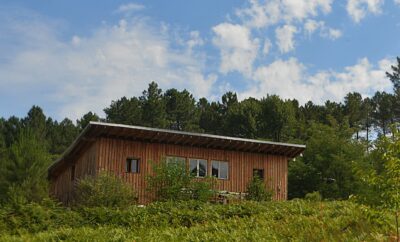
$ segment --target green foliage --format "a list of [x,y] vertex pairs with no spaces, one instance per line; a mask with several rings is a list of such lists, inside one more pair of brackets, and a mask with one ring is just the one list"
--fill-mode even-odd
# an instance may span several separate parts
[[305,200],[311,201],[318,202],[322,201],[322,197],[320,193],[318,191],[314,191],[316,192],[308,193],[305,195]]
[[100,119],[98,115],[95,113],[89,112],[84,115],[83,116],[81,119],[77,120],[77,126],[80,131],[82,131],[90,122],[91,121],[99,121]]
[[272,192],[267,190],[266,186],[263,180],[257,176],[254,176],[247,186],[246,195],[246,199],[248,200],[259,201],[271,201],[272,199]]
[[238,204],[224,205],[196,202],[198,201],[154,203],[144,208],[133,206],[123,210],[100,207],[92,208],[81,208],[73,210],[60,207],[53,203],[41,206],[37,204],[27,204],[17,209],[9,207],[0,208],[0,241],[52,241],[56,240],[85,241],[192,241],[280,241],[284,240],[317,241],[388,241],[395,231],[389,222],[393,217],[384,210],[378,210],[348,202],[310,202],[299,200],[287,202],[245,202]]
[[102,172],[95,177],[89,176],[83,179],[79,180],[74,193],[75,200],[74,202],[76,206],[95,207],[103,206],[106,207],[126,207],[136,202],[137,198],[130,185],[126,183],[119,177],[115,175]]
[[382,206],[390,208],[399,208],[400,202],[400,131],[396,128],[393,127],[392,132],[392,137],[381,136],[377,141],[375,145],[376,147],[367,161],[362,166],[358,166],[357,169],[358,174],[363,182],[364,189],[360,192],[358,197],[359,201],[377,206]]
[[49,155],[45,149],[43,144],[36,134],[29,130],[24,130],[19,134],[17,141],[13,144],[11,146],[4,155],[4,159],[0,167],[0,202],[27,201],[40,201],[44,198],[48,197],[47,182],[46,177],[48,167],[51,162]]
[[166,162],[164,159],[157,164],[153,164],[153,174],[147,177],[147,181],[148,185],[147,189],[151,192],[155,194],[157,200],[162,201],[176,201],[189,200],[193,199],[203,201],[208,201],[214,193],[212,189],[212,178],[201,178],[197,179],[193,177],[183,164],[178,161],[172,161]]
[[348,127],[336,125],[332,127],[327,125],[317,124],[313,124],[309,130],[309,138],[307,142],[307,148],[302,157],[297,158],[295,162],[289,162],[289,197],[302,197],[309,192],[318,191],[322,194],[324,198],[339,199],[346,199],[357,191],[357,178],[353,171],[353,164],[360,161],[364,156],[364,150],[363,145],[350,139],[352,132]]
[[166,117],[168,124],[168,128],[176,130],[193,131],[199,131],[199,113],[197,109],[196,110],[195,100],[192,94],[190,94],[187,90],[179,91],[175,89],[170,89],[165,92],[164,97],[166,104]]

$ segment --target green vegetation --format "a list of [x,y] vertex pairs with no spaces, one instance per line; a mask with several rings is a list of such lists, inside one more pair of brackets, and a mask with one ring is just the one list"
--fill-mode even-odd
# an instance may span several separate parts
[[246,198],[247,200],[260,201],[271,201],[272,197],[272,192],[267,190],[265,183],[260,177],[256,176],[254,176],[250,183],[247,186],[246,194]]
[[103,172],[95,177],[88,176],[83,179],[79,180],[75,190],[75,199],[74,203],[76,206],[91,207],[125,207],[134,204],[137,198],[131,186],[123,181],[121,178],[113,174],[108,174],[107,172]]
[[394,233],[394,228],[390,221],[394,218],[384,210],[376,210],[349,202],[308,202],[300,200],[295,200],[288,202],[244,202],[239,204],[227,205],[208,204],[196,201],[184,202],[170,202],[154,203],[144,208],[132,206],[125,209],[93,208],[83,208],[71,210],[53,205],[42,206],[35,204],[29,204],[16,209],[7,208],[0,209],[0,241],[47,241],[65,239],[72,241],[123,241],[127,240],[152,241],[254,241],[266,240],[273,241],[279,240],[324,241],[387,241]]
[[149,192],[154,193],[157,201],[176,201],[197,200],[205,202],[210,200],[214,193],[212,189],[212,178],[206,178],[196,179],[186,168],[183,164],[178,161],[172,161],[168,162],[164,161],[153,165],[153,175],[147,176],[148,188]]

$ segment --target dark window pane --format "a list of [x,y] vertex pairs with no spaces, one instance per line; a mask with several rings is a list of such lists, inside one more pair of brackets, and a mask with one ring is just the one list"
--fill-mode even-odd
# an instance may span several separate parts
[[207,161],[205,160],[199,160],[199,172],[198,176],[201,177],[205,177],[207,174]]
[[217,161],[212,161],[212,176],[218,177],[219,170],[218,166],[219,168],[219,162]]
[[195,160],[191,159],[190,162],[190,173],[195,176],[197,176],[197,160]]
[[131,162],[131,172],[134,173],[138,173],[139,171],[139,160],[137,159],[132,159]]
[[253,177],[257,177],[256,176],[261,179],[263,180],[264,178],[264,169],[253,169]]
[[218,178],[224,179],[228,179],[228,162],[220,162],[219,164],[220,173]]

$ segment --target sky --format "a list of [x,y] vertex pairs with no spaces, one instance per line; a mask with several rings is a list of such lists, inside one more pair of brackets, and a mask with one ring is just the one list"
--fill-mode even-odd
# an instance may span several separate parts
[[90,110],[104,117],[103,109],[123,96],[139,96],[151,81],[156,81],[163,90],[170,88],[187,89],[197,98],[205,97],[210,100],[218,100],[227,91],[235,91],[241,100],[250,97],[260,98],[273,93],[285,99],[297,99],[302,104],[310,100],[321,105],[327,100],[341,102],[347,93],[357,91],[365,97],[373,95],[377,91],[391,92],[392,85],[385,75],[400,53],[400,0],[249,0],[245,1],[231,0],[157,0],[138,1],[54,0],[31,1],[27,0],[1,0],[0,5],[0,116],[7,118],[12,115],[23,117],[33,105],[39,105],[47,115],[61,121],[65,116],[75,121]]

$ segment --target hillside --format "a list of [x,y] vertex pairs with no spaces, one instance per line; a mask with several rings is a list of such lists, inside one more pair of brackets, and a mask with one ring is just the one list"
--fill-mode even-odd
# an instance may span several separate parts
[[346,201],[324,202],[310,202],[302,200],[294,200],[286,202],[270,202],[262,203],[248,202],[226,205],[209,204],[194,202],[168,203],[155,203],[145,207],[133,206],[123,210],[102,208],[84,208],[71,210],[52,204],[42,206],[35,204],[26,205],[18,208],[4,208],[0,210],[0,241],[53,241],[57,240],[80,241],[294,241],[386,241],[394,238],[394,219],[387,211],[375,210],[365,206]]

